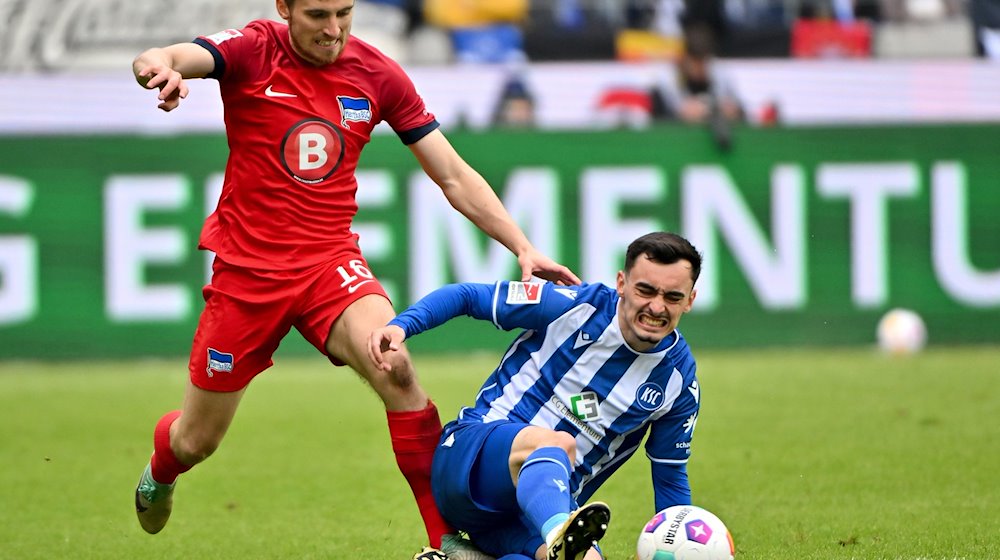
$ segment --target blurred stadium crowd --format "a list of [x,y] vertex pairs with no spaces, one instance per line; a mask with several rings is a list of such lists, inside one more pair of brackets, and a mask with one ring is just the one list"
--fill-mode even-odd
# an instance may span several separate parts
[[[684,51],[685,31],[695,26],[712,32],[714,54],[724,58],[917,58],[977,57],[1000,58],[1000,0],[358,0],[354,31],[406,65],[435,65],[467,62],[496,63],[519,61],[616,60],[673,60]],[[0,72],[108,69],[149,45],[187,40],[196,35],[239,25],[255,18],[276,18],[273,0],[147,0],[0,0]]]
[[424,61],[440,63],[452,61],[499,62],[523,57],[532,61],[676,58],[683,49],[685,31],[694,27],[708,28],[715,37],[716,55],[729,58],[794,57],[950,57],[1000,55],[996,34],[1000,33],[1000,3],[996,0],[379,0],[384,10],[398,12],[402,23],[394,32],[403,53],[410,51]]
[[[658,121],[710,124],[721,147],[729,146],[730,122],[755,125],[842,124],[860,122],[992,122],[1000,120],[996,92],[1000,84],[1000,18],[1000,0],[357,0],[353,32],[402,63],[446,127],[639,128]],[[273,0],[0,0],[0,132],[79,129],[83,130],[216,130],[221,123],[214,95],[192,95],[183,114],[157,120],[134,90],[128,69],[134,56],[148,47],[186,41],[261,18],[278,19]]]

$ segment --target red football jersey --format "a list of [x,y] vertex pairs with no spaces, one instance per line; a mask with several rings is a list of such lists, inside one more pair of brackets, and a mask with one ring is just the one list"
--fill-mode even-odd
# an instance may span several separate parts
[[217,65],[211,77],[219,80],[230,152],[218,209],[205,221],[199,247],[214,251],[225,261],[234,265],[268,269],[291,269],[314,265],[333,256],[346,243],[357,243],[350,228],[357,209],[355,172],[359,156],[377,123],[385,120],[407,145],[418,140],[438,126],[435,117],[427,111],[411,80],[397,63],[353,35],[335,63],[320,68],[307,63],[292,50],[286,23],[258,19],[239,30],[231,29],[194,40],[213,54]]

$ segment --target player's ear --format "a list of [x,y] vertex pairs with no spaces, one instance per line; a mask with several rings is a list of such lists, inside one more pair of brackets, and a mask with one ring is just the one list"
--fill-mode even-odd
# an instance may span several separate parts
[[689,312],[692,308],[692,307],[697,295],[697,289],[692,289],[691,293],[687,301],[684,312]]
[[276,9],[279,15],[283,19],[288,20],[290,17],[290,8],[286,1],[287,0],[276,0]]
[[625,274],[623,271],[619,271],[617,275],[617,280],[616,284],[617,288],[617,292],[620,297],[624,296],[625,286]]

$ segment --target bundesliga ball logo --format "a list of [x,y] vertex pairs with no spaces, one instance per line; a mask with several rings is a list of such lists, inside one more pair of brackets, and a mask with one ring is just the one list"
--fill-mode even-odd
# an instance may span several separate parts
[[658,512],[647,524],[638,538],[636,560],[734,560],[735,549],[729,530],[719,518],[707,510],[694,506],[674,506]]

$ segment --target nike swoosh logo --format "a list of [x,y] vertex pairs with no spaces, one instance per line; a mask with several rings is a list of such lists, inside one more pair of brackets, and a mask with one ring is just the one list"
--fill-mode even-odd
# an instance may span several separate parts
[[352,294],[356,291],[363,285],[374,281],[370,279],[369,280],[365,280],[359,283],[352,285],[348,287],[348,293]]
[[269,97],[280,97],[293,98],[298,96],[296,94],[274,91],[271,85],[269,85],[265,91],[265,95]]

